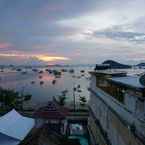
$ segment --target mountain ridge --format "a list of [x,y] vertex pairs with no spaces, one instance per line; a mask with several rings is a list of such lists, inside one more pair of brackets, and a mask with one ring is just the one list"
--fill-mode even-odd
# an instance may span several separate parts
[[123,64],[113,60],[106,60],[101,64],[108,64],[109,65],[111,69],[124,69],[131,68],[131,65]]

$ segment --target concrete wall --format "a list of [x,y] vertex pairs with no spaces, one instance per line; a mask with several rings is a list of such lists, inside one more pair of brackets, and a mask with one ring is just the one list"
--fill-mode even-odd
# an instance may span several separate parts
[[[107,134],[108,139],[109,139],[111,144],[114,145],[143,145],[143,142],[138,138],[131,132],[129,124],[130,126],[134,121],[136,126],[137,124],[137,130],[142,133],[145,133],[145,125],[141,124],[143,125],[141,129],[141,125],[139,121],[137,120],[136,119],[133,112],[135,111],[135,108],[131,106],[131,103],[135,103],[135,101],[134,97],[136,97],[137,96],[132,96],[131,100],[129,100],[130,92],[128,92],[126,102],[130,105],[128,106],[130,107],[126,108],[122,105],[118,103],[112,98],[108,95],[104,93],[103,93],[98,89],[97,91],[96,85],[95,76],[92,76],[90,86],[90,88],[94,90],[94,93],[91,92],[90,97],[89,105],[95,117],[96,118],[93,117],[90,113],[90,116],[88,121],[89,123],[88,124],[92,130],[93,136],[97,141],[98,143],[99,141],[100,145],[104,145],[104,139],[102,139],[95,137],[94,136],[98,136],[99,131],[97,130],[100,129],[96,126],[95,122],[95,118],[98,120],[99,120],[100,124],[101,124],[102,128]],[[102,95],[102,98],[98,97],[98,95]],[[105,102],[104,100],[106,99],[107,101]],[[108,103],[109,105],[106,104]],[[113,109],[114,107],[114,111]]]
[[[101,125],[103,129],[107,134],[110,141],[112,145],[143,145],[132,133],[128,127],[110,110],[107,107],[104,103],[95,96],[90,96],[95,99],[91,100],[93,101],[93,106],[91,103],[91,108],[96,118],[97,119],[99,120]],[[94,136],[98,136],[98,132],[100,132],[95,130],[99,129],[93,124],[96,124],[91,121],[95,119],[91,116],[90,115],[89,122],[90,126],[92,126],[92,131],[93,129]],[[104,141],[101,143],[104,144]],[[101,141],[99,138],[99,142]],[[97,103],[94,103],[95,102]]]

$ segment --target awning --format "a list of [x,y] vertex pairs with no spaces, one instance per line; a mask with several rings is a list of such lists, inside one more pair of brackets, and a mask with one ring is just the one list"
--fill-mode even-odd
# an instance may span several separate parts
[[25,138],[30,131],[34,126],[35,123],[34,120],[35,119],[24,117],[17,112],[14,109],[12,110],[6,114],[4,116],[0,117],[0,145],[15,145],[17,144]]

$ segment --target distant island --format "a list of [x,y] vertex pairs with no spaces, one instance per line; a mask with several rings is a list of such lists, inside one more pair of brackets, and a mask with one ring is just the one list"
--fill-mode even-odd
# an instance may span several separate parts
[[136,65],[139,67],[145,67],[145,63],[143,62]]
[[108,69],[127,69],[133,67],[130,65],[122,64],[113,60],[107,60],[105,61],[101,64],[96,64],[95,70],[99,70]]
[[105,61],[101,64],[106,64],[110,66],[111,69],[127,69],[133,67],[130,65],[128,65],[117,62],[113,60],[107,60]]
[[126,64],[121,63],[114,60],[105,60],[105,61],[99,64],[98,63],[96,64],[52,64],[48,65],[50,64],[44,65],[36,65],[28,64],[20,65],[10,64],[4,65],[6,64],[0,64],[0,69],[9,68],[44,68],[49,67],[47,68],[56,67],[69,67],[67,68],[72,67],[93,67],[97,66],[99,70],[100,69],[108,69],[106,68],[115,69],[128,69],[132,67],[143,68],[145,68],[145,62],[140,62],[142,63],[132,65]]

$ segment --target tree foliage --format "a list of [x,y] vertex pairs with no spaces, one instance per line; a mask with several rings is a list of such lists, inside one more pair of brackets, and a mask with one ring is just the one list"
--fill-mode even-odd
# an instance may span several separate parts
[[5,110],[8,110],[14,108],[18,109],[22,109],[23,108],[23,104],[25,101],[29,101],[30,100],[32,96],[28,94],[26,95],[21,94],[14,90],[8,89],[4,89],[0,88],[0,100],[1,108]]
[[79,101],[80,99],[80,103],[82,106],[86,106],[85,105],[87,101],[85,97],[86,96],[80,96]]
[[58,100],[59,105],[64,106],[65,105],[66,97],[67,96],[60,96],[59,95]]

